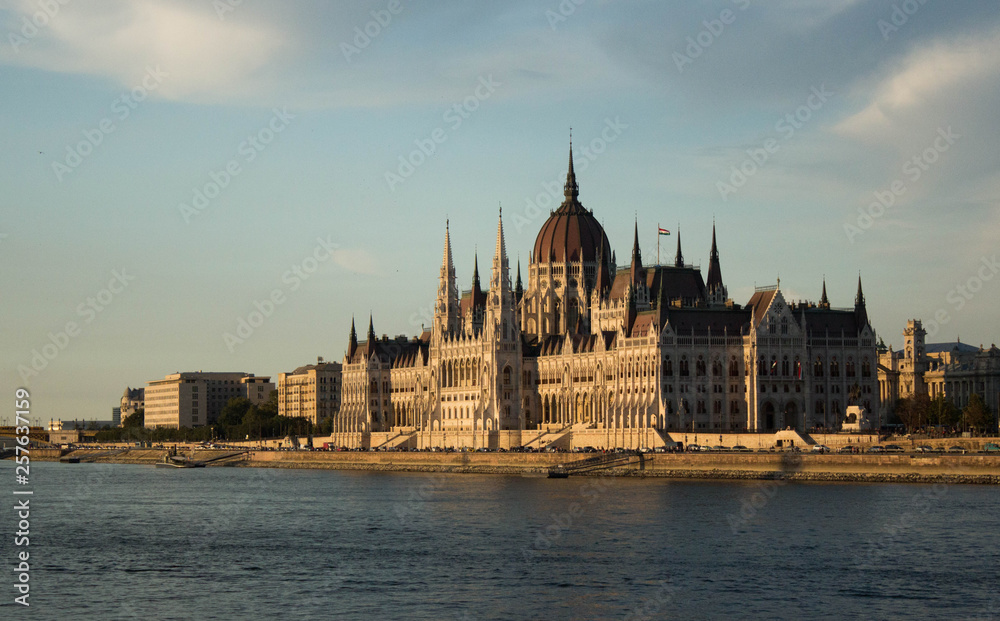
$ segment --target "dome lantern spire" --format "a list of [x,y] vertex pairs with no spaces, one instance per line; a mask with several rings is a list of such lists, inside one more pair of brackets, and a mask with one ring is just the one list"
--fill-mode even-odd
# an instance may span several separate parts
[[573,158],[572,141],[572,131],[570,128],[570,137],[569,152],[568,169],[566,181],[564,188],[565,204],[578,203],[579,189],[575,175]]

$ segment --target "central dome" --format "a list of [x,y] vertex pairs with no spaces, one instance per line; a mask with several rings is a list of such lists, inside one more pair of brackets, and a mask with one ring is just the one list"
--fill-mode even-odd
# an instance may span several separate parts
[[559,209],[552,213],[540,229],[534,246],[533,261],[537,263],[558,262],[597,262],[599,253],[603,253],[605,263],[609,261],[611,252],[609,241],[603,228],[590,211],[583,207],[578,200],[578,188],[573,167],[572,151],[570,148],[569,167],[566,184],[564,188],[565,199]]

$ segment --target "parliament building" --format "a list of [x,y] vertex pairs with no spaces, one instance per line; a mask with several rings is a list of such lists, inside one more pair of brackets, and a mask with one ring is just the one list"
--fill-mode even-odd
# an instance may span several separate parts
[[581,205],[571,149],[562,205],[543,223],[530,253],[525,284],[519,263],[512,281],[501,211],[487,286],[483,289],[476,260],[470,291],[459,291],[447,223],[432,325],[417,337],[377,338],[371,317],[365,340],[359,340],[353,321],[342,369],[341,407],[334,418],[334,441],[349,446],[385,445],[485,447],[527,445],[544,434],[582,434],[592,445],[641,447],[673,433],[771,432],[784,429],[837,431],[849,404],[878,409],[877,352],[860,279],[852,308],[832,308],[824,287],[819,303],[786,301],[779,286],[759,287],[744,305],[730,300],[723,278],[714,225],[707,276],[684,260],[678,231],[676,257],[671,265],[644,265],[639,245],[637,224],[629,261],[619,266],[608,237],[591,210]]

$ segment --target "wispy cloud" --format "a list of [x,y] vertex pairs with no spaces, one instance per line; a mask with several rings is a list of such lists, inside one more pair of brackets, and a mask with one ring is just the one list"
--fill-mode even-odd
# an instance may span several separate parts
[[[152,65],[159,65],[171,73],[171,80],[158,91],[158,96],[176,100],[213,101],[251,95],[267,89],[258,79],[259,73],[286,45],[286,35],[265,25],[242,22],[236,19],[220,20],[209,3],[159,2],[140,0],[129,2],[107,0],[65,5],[50,21],[44,32],[19,49],[7,45],[0,47],[0,62],[58,72],[105,78],[127,88]],[[24,0],[8,8],[5,21],[10,32],[18,32],[24,16],[29,18],[39,11],[37,3]]]

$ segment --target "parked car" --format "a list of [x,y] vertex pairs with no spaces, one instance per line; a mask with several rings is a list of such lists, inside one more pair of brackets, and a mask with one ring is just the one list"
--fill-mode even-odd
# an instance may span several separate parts
[[952,446],[948,448],[947,452],[950,453],[958,453],[962,454],[966,453],[966,449],[963,447],[959,446],[955,445],[957,446]]
[[886,453],[904,453],[904,448],[900,445],[890,444],[883,447]]
[[702,447],[696,444],[689,444],[686,448],[687,451],[692,452],[698,452],[702,450]]
[[885,451],[884,447],[875,445],[877,446],[872,446],[867,449],[866,452],[869,453],[879,453],[877,454],[885,453]]
[[1000,453],[1000,444],[992,443],[986,443],[984,447],[984,452],[989,453]]
[[732,449],[733,451],[738,452],[752,452],[752,450],[742,445],[735,445]]
[[928,445],[921,445],[916,447],[916,452],[923,453],[932,453],[934,452],[934,448]]
[[830,448],[825,445],[820,444],[818,445],[814,445],[811,449],[812,452],[817,453],[830,453]]
[[846,446],[843,446],[839,448],[837,452],[841,454],[855,454],[860,451],[859,447],[850,445]]

